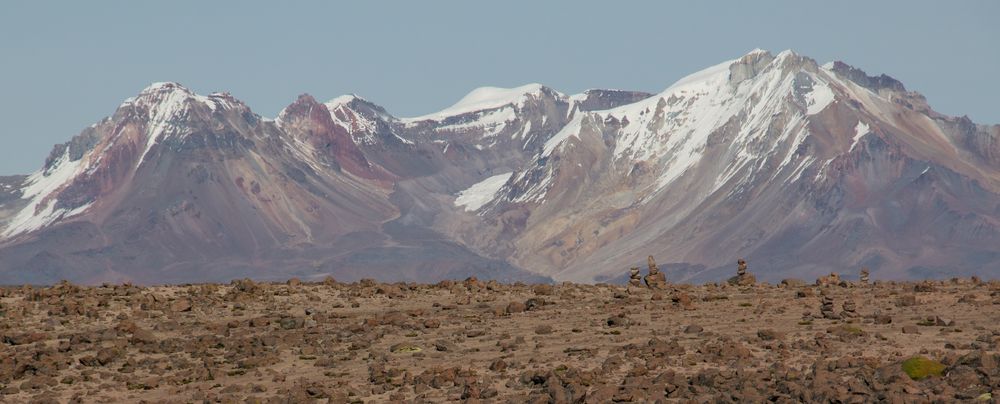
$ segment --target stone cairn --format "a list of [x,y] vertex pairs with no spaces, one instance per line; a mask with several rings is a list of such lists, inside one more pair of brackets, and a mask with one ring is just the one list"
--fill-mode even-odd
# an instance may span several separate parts
[[820,311],[823,317],[827,319],[837,319],[841,318],[835,313],[834,305],[834,301],[832,297],[827,293],[824,290],[821,294],[821,304]]
[[859,279],[862,285],[868,285],[869,283],[869,278],[870,274],[868,269],[867,267],[863,267],[860,272]]
[[639,267],[630,267],[630,277],[629,281],[630,285],[635,286],[642,286],[642,278]]
[[642,288],[642,277],[640,274],[640,269],[637,267],[631,267],[630,270],[630,277],[628,283],[628,288],[631,292],[631,290],[636,290]]
[[856,318],[860,316],[856,311],[856,305],[853,300],[847,299],[842,305],[843,311],[839,314],[843,318]]
[[654,258],[650,255],[647,260],[649,273],[644,279],[647,286],[651,289],[661,290],[667,287],[665,275],[659,271],[659,269],[656,264]]
[[742,286],[746,286],[755,284],[756,282],[754,275],[748,273],[747,268],[747,262],[743,259],[738,259],[737,275],[729,279],[728,283],[732,285]]

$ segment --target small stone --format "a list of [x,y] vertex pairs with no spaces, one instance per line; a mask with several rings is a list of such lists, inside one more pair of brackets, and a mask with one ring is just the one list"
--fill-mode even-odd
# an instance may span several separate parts
[[758,338],[764,341],[778,340],[783,338],[783,334],[776,331],[772,329],[765,329],[757,331]]
[[901,307],[905,307],[916,306],[918,302],[915,295],[905,295],[898,298],[897,305]]
[[624,314],[620,314],[615,316],[609,317],[606,321],[607,327],[623,327],[629,325],[629,320]]
[[703,332],[703,327],[699,325],[687,325],[683,331],[683,332],[687,334],[695,334]]
[[905,334],[920,334],[918,327],[914,326],[903,326],[902,329],[902,333]]
[[287,330],[302,328],[304,325],[304,319],[300,317],[284,317],[279,320],[279,324],[282,329]]
[[541,325],[537,327],[536,327],[534,331],[536,334],[543,335],[551,334],[553,331],[553,327],[549,325]]
[[489,369],[496,372],[502,372],[506,370],[508,366],[506,362],[505,361],[501,359],[497,359],[491,363]]
[[454,352],[458,350],[456,345],[450,341],[442,340],[437,340],[434,344],[436,350],[442,352]]

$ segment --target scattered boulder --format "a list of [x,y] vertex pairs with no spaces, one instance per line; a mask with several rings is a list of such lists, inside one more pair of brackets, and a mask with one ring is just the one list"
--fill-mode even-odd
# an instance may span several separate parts
[[527,309],[526,305],[522,303],[518,302],[510,302],[505,309],[505,313],[508,314],[520,313],[526,311]]
[[187,312],[192,310],[192,305],[190,300],[185,298],[180,298],[182,299],[178,299],[171,303],[170,310],[174,312]]
[[542,296],[548,296],[554,294],[554,286],[547,284],[538,284],[533,287],[532,290],[534,294]]

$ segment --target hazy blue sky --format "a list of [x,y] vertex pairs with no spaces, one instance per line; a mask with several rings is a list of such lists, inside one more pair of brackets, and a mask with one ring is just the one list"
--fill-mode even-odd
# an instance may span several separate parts
[[263,116],[271,117],[305,91],[322,100],[353,92],[384,106],[396,116],[420,115],[449,106],[473,88],[486,85],[514,86],[537,81],[569,94],[594,87],[658,91],[685,75],[760,47],[774,52],[790,48],[822,63],[839,58],[872,74],[886,73],[902,81],[910,89],[922,92],[936,110],[953,115],[965,114],[982,123],[1000,123],[1000,1],[777,1],[687,2],[421,1],[286,2],[158,1],[3,2],[0,15],[0,174],[25,173],[39,168],[52,145],[68,140],[83,128],[112,113],[121,101],[155,81],[177,81],[199,93],[229,91]]

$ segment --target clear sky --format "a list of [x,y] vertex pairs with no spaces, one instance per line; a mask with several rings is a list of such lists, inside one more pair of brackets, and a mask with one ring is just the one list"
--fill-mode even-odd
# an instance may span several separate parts
[[1000,123],[1000,2],[996,1],[648,1],[357,1],[345,2],[323,1],[38,1],[4,1],[0,14],[0,174],[28,173],[40,167],[53,144],[63,142],[114,111],[121,101],[156,81],[177,81],[199,93],[229,91],[261,115],[271,118],[303,92],[324,100],[346,93],[357,93],[399,116],[418,116],[449,106],[473,88],[489,85],[506,87],[538,82],[569,94],[593,87],[659,91],[685,75],[761,47],[776,52],[790,48],[821,63],[839,59],[873,74],[886,73],[926,96],[934,109],[951,115],[967,115],[979,123]]

